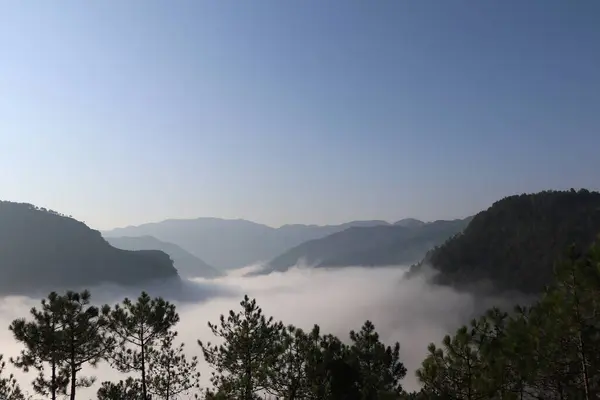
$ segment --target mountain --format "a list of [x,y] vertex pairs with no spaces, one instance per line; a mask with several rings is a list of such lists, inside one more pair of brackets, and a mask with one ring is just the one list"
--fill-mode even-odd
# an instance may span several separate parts
[[138,237],[107,237],[106,240],[113,246],[120,249],[129,250],[159,250],[169,255],[172,260],[180,276],[190,278],[212,278],[224,276],[223,272],[207,264],[207,263],[178,246],[174,244],[162,241],[150,236],[142,236]]
[[204,260],[210,265],[223,269],[229,269],[238,268],[260,262],[265,262],[289,249],[309,240],[318,239],[336,232],[342,231],[350,227],[361,226],[366,227],[384,225],[390,225],[385,221],[355,221],[343,224],[322,226],[314,225],[286,225],[276,228],[244,220],[232,220],[213,218],[199,218],[197,219],[175,219],[111,230],[103,233],[105,237],[126,236],[152,236],[162,241],[176,244],[196,256]]
[[30,204],[0,201],[0,294],[52,290],[60,288],[87,286],[103,283],[114,283],[127,285],[179,277],[168,255],[160,251],[128,251],[114,248],[104,240],[99,232],[89,228],[83,223],[54,211],[36,207]]
[[394,225],[401,226],[409,228],[421,226],[425,224],[426,223],[422,221],[417,219],[411,218],[405,218],[394,223]]
[[570,245],[581,251],[588,249],[600,232],[600,193],[583,189],[578,191],[545,191],[540,193],[511,196],[494,203],[490,208],[477,214],[463,232],[429,253],[422,262],[412,268],[411,274],[419,272],[426,264],[439,271],[434,280],[439,283],[460,286],[482,281],[491,282],[497,290],[513,290],[533,294],[541,292],[545,285],[552,283],[555,260],[563,259]]
[[400,225],[383,225],[367,227],[351,227],[343,231],[332,234],[323,238],[309,241],[301,244],[289,250],[270,261],[263,272],[284,271],[299,263],[305,263],[309,265],[334,267],[347,266],[379,266],[409,264],[413,263],[423,258],[427,251],[464,229],[470,219],[449,221],[438,221],[420,224],[410,223],[406,226]]

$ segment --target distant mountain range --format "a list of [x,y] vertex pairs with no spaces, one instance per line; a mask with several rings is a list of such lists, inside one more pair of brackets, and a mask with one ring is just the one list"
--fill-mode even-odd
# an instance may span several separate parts
[[71,288],[87,287],[103,283],[113,283],[125,285],[131,285],[154,281],[164,281],[168,279],[180,279],[168,254],[158,250],[128,251],[115,248],[102,238],[100,233],[87,227],[84,223],[56,212],[24,203],[0,201],[0,294],[17,294]]
[[139,237],[107,237],[106,240],[113,246],[120,249],[137,251],[140,250],[159,250],[169,255],[181,277],[190,278],[214,278],[224,276],[224,272],[217,269],[209,265],[201,259],[193,255],[177,245],[161,241],[151,236],[141,236]]
[[467,219],[426,223],[414,219],[401,221],[393,225],[382,225],[367,227],[352,227],[325,237],[305,242],[287,251],[270,261],[260,273],[269,273],[275,271],[284,271],[296,265],[301,264],[318,267],[371,266],[409,265],[421,260],[427,251],[441,244],[452,236],[460,232],[468,225],[470,218]]
[[405,219],[392,224],[382,221],[355,221],[338,225],[290,225],[274,228],[248,221],[207,218],[176,220],[118,229],[105,233],[107,240],[97,231],[70,217],[26,203],[0,202],[0,293],[5,294],[87,287],[103,283],[134,285],[167,280],[180,283],[177,267],[182,276],[211,278],[224,274],[210,265],[233,268],[264,261],[262,273],[286,270],[299,263],[322,267],[412,265],[408,276],[417,274],[429,265],[438,272],[433,278],[436,283],[467,288],[482,281],[491,282],[496,289],[538,294],[552,281],[554,262],[564,256],[572,244],[577,252],[585,250],[600,235],[600,193],[583,190],[551,191],[506,197],[475,216],[460,220],[425,222],[414,219]]
[[[151,236],[162,241],[176,244],[211,265],[221,269],[234,269],[258,263],[265,263],[286,251],[307,241],[323,238],[334,233],[343,231],[349,228],[356,227],[390,226],[388,222],[379,220],[367,221],[354,221],[337,225],[285,225],[279,228],[275,228],[245,220],[232,220],[213,218],[190,219],[172,220],[114,229],[102,233],[106,238],[126,236],[130,237],[143,236]],[[416,225],[424,223],[413,219],[406,219],[395,223],[399,225]]]

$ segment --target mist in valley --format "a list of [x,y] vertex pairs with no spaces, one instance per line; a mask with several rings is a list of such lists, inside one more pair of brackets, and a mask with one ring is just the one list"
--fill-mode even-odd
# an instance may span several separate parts
[[[145,288],[152,297],[161,296],[176,304],[181,321],[174,327],[179,333],[178,339],[186,344],[187,354],[199,356],[203,387],[209,385],[211,369],[204,361],[197,340],[216,342],[207,325],[208,320],[215,323],[230,310],[238,311],[240,302],[245,294],[256,299],[266,315],[307,330],[317,323],[323,333],[331,333],[346,341],[350,330],[359,330],[367,318],[373,322],[384,343],[400,342],[402,360],[409,371],[402,385],[409,390],[417,389],[418,385],[414,372],[425,356],[429,342],[439,343],[445,334],[451,332],[487,307],[507,302],[499,298],[475,298],[470,294],[455,292],[452,288],[429,285],[423,277],[403,278],[408,267],[399,266],[383,268],[370,268],[318,269],[297,267],[285,272],[259,276],[246,276],[257,266],[232,271],[225,277],[213,280],[188,280],[176,286],[170,283]],[[39,305],[39,299],[24,297],[6,297],[0,304],[0,345],[5,358],[18,355],[20,348],[8,328],[11,321],[20,317],[29,318],[29,308]],[[124,297],[137,298],[139,290],[109,285],[90,288],[93,302],[97,304],[113,304],[122,301]],[[101,381],[118,381],[126,377],[103,362],[97,369],[85,368],[84,374],[96,376],[97,380],[93,387],[78,391],[78,398],[93,398]],[[30,382],[35,376],[34,371],[26,374],[9,366],[25,389],[30,392]]]

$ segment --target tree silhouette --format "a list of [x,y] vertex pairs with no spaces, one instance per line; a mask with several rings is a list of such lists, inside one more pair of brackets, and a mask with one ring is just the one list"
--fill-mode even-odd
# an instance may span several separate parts
[[281,336],[284,325],[280,322],[274,322],[272,317],[267,319],[263,314],[261,308],[257,306],[256,301],[245,296],[241,303],[242,311],[236,313],[231,309],[227,318],[221,314],[219,327],[209,322],[208,325],[214,335],[223,340],[223,345],[213,345],[209,342],[205,344],[201,341],[197,341],[203,352],[205,359],[215,370],[211,380],[216,388],[223,394],[242,400],[252,400],[256,398],[257,394],[267,389],[270,376],[273,372],[272,367],[275,363],[281,351]]
[[77,387],[90,387],[96,379],[83,377],[78,379],[77,374],[86,363],[95,367],[112,347],[114,339],[107,336],[105,329],[107,325],[106,317],[100,315],[100,311],[97,307],[90,305],[90,291],[84,291],[80,293],[69,291],[65,295],[56,298],[60,305],[58,319],[62,329],[61,353],[65,356],[65,366],[68,370],[70,383],[70,399],[75,400]]
[[365,400],[378,399],[385,394],[389,396],[393,394],[398,395],[403,391],[400,382],[406,375],[406,369],[400,360],[400,347],[399,343],[395,343],[393,347],[387,347],[379,341],[379,336],[372,322],[367,320],[364,324],[359,332],[350,331],[350,338],[352,342],[350,349],[352,363],[360,376],[359,387],[361,398]]
[[[41,310],[31,308],[32,321],[28,321],[23,318],[14,320],[9,327],[17,341],[22,343],[25,347],[21,352],[20,356],[10,361],[16,366],[27,372],[32,368],[38,370],[38,376],[32,383],[36,393],[45,396],[50,395],[51,399],[55,400],[59,394],[65,394],[69,378],[66,366],[64,349],[62,345],[64,341],[63,322],[60,317],[63,304],[57,293],[53,292],[41,302]],[[50,377],[46,378],[44,372],[47,365],[50,370]]]
[[13,374],[10,374],[7,378],[4,373],[6,367],[6,363],[3,359],[3,355],[0,355],[0,399],[5,400],[25,400],[25,397],[20,388]]
[[97,393],[98,400],[138,400],[143,399],[143,396],[140,381],[130,377],[123,381],[122,380],[115,384],[107,381],[103,382]]
[[144,399],[148,399],[148,366],[150,352],[156,342],[161,340],[169,334],[169,330],[179,321],[179,317],[175,310],[175,306],[161,298],[151,299],[147,292],[143,292],[135,303],[126,298],[121,305],[117,304],[111,311],[107,306],[103,310],[103,315],[108,319],[108,327],[117,345],[110,358],[116,368],[123,372],[129,372],[136,371],[140,373],[142,395]]
[[196,356],[188,360],[184,352],[184,344],[182,343],[178,346],[174,346],[174,340],[177,336],[177,332],[169,332],[166,336],[162,338],[161,345],[150,349],[149,356],[148,384],[149,392],[159,398],[166,400],[170,400],[176,398],[183,393],[188,393],[190,390],[199,388],[200,373],[197,370],[198,361]]

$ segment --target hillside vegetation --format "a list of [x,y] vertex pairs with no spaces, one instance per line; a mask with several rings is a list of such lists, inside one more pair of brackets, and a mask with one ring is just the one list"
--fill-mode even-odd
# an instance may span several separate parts
[[323,238],[306,242],[282,254],[274,259],[267,265],[266,272],[277,271],[284,271],[300,263],[318,267],[371,266],[406,265],[415,262],[423,258],[427,251],[442,243],[465,228],[470,219],[449,221],[437,221],[429,223],[417,223],[413,220],[409,220],[407,224],[384,225],[369,227],[351,227],[341,232],[335,233]]
[[428,253],[424,261],[415,267],[413,271],[417,271],[427,263],[440,272],[435,280],[440,283],[460,286],[483,280],[491,281],[499,290],[516,290],[526,293],[540,293],[552,280],[554,263],[563,253],[565,248],[573,244],[580,251],[587,249],[593,242],[600,232],[600,193],[583,190],[546,191],[535,194],[526,194],[507,197],[495,203],[488,209],[476,215],[462,234],[452,238],[441,246]]
[[83,223],[55,212],[24,203],[17,203],[1,201],[0,209],[0,293],[19,293],[31,290],[44,290],[58,288],[87,286],[103,283],[134,284],[152,280],[177,277],[177,273],[168,255],[160,251],[128,251],[114,248],[103,239],[99,232],[89,228]]

